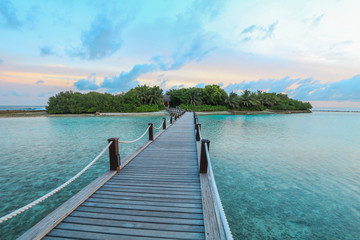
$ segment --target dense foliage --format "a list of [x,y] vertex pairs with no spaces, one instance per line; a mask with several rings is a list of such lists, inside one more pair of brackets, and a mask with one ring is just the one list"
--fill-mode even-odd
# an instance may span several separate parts
[[[240,95],[232,92],[228,95],[219,85],[208,85],[203,88],[192,88],[172,89],[167,92],[171,99],[170,103],[172,107],[180,106],[182,109],[200,111],[221,111],[228,110],[261,111],[266,109],[279,110],[307,110],[312,108],[311,104],[292,99],[285,94],[269,93],[260,91],[254,92],[246,90]],[[128,92],[114,95],[106,93],[90,92],[85,94],[69,91],[61,92],[55,96],[49,98],[46,109],[48,113],[83,113],[106,112],[155,112],[164,109],[162,89],[157,86],[151,87],[144,85],[130,90]]]
[[170,90],[166,93],[170,95],[171,102],[171,106],[183,106],[181,107],[188,110],[203,111],[217,111],[222,110],[225,108],[233,110],[254,111],[261,111],[266,109],[277,110],[307,110],[312,108],[311,104],[306,102],[306,103],[296,100],[290,98],[285,94],[269,93],[261,91],[253,92],[246,90],[240,95],[233,92],[231,92],[228,96],[225,91],[217,85],[208,85],[204,88],[190,88],[186,89]]
[[194,111],[198,112],[203,111],[224,111],[228,110],[228,108],[227,106],[215,105],[216,106],[208,105],[198,105],[182,104],[181,103],[180,108],[189,111]]
[[151,87],[145,86],[139,86],[125,93],[114,95],[106,93],[90,92],[86,94],[71,91],[61,92],[55,96],[49,98],[46,109],[48,113],[84,113],[107,112],[156,112],[165,108],[163,104],[163,97],[162,90],[157,86]]

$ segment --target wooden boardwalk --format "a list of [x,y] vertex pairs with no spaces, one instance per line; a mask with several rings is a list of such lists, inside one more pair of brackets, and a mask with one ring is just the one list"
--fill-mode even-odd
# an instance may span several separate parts
[[[43,239],[124,239],[128,240],[135,239],[206,239],[205,233],[202,194],[198,162],[198,148],[196,144],[194,118],[192,113],[186,113],[151,143],[117,174],[113,174],[99,189],[83,202],[58,224],[55,224],[51,231],[49,231]],[[21,238],[26,240],[26,232]]]

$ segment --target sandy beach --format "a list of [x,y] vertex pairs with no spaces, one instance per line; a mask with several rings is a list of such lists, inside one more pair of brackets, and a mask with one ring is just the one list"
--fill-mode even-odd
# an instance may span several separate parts
[[[11,110],[9,111],[0,111],[0,118],[5,118],[28,117],[99,117],[92,113],[90,114],[85,113],[83,114],[49,114],[45,111],[29,111]],[[283,114],[304,113],[311,113],[311,110],[300,110],[290,111],[282,110],[284,111],[278,110],[267,110],[263,111],[224,111],[202,112],[196,112],[197,115],[250,115],[273,114]],[[153,112],[149,112],[127,113],[100,113],[100,116],[161,116],[168,115],[168,112],[164,110],[165,111]]]
[[[7,111],[0,111],[0,118],[7,118],[28,117],[99,117],[92,113],[90,114],[84,113],[86,114],[49,114],[45,111],[28,111],[14,110],[11,110]],[[155,112],[151,112],[129,113],[101,113],[100,116],[161,116],[169,114],[164,110],[164,111]]]

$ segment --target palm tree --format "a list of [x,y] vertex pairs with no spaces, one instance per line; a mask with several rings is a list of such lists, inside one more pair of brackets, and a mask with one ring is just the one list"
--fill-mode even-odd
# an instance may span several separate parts
[[240,100],[238,95],[236,93],[232,92],[231,92],[228,97],[226,102],[230,108],[235,109],[239,107],[239,100]]

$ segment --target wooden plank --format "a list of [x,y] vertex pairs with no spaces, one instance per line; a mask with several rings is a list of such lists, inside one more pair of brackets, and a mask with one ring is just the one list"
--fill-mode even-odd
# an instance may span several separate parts
[[141,196],[148,197],[161,198],[165,198],[186,199],[201,199],[201,196],[199,195],[180,195],[162,194],[143,193],[134,193],[120,192],[116,192],[100,191],[99,189],[98,193],[100,193],[117,196],[122,196],[126,195],[127,196]]
[[165,223],[167,224],[161,223],[154,223],[150,221],[137,221],[106,219],[100,219],[96,216],[89,218],[69,216],[62,222],[69,223],[89,225],[106,226],[113,227],[130,228],[139,229],[158,230],[167,231],[190,232],[204,233],[204,226],[194,225],[175,224]]
[[101,198],[112,199],[131,200],[151,201],[161,202],[180,203],[178,202],[189,203],[200,203],[201,205],[201,199],[186,199],[170,198],[166,198],[162,197],[158,198],[143,196],[134,196],[130,195],[128,196],[122,195],[118,195],[100,194],[96,193],[92,196],[95,196]]
[[137,187],[129,188],[130,187],[111,186],[103,186],[101,189],[101,190],[114,191],[114,192],[119,191],[134,192],[147,193],[158,193],[156,194],[167,193],[177,195],[189,195],[200,194],[200,190],[192,190],[194,191],[184,190],[180,191],[176,189],[175,190],[169,189],[164,189],[154,188],[150,189]]
[[106,181],[116,174],[116,171],[108,171],[103,174],[86,187],[79,192],[67,201],[54,211],[47,216],[34,226],[17,239],[20,239],[18,240],[39,239],[44,236],[59,223],[68,215],[82,203],[92,194],[103,185]]
[[193,208],[197,208],[202,209],[202,205],[199,203],[187,203],[179,202],[181,203],[166,202],[150,201],[132,200],[110,199],[103,198],[99,198],[94,196],[92,196],[86,201],[89,202],[95,202],[112,203],[117,204],[132,205],[130,204],[136,205],[140,205],[149,206],[147,205],[156,206],[161,206],[174,207]]
[[192,213],[190,214],[197,213],[202,213],[202,208],[192,208],[176,207],[160,206],[148,205],[144,205],[126,204],[128,205],[122,204],[111,203],[95,202],[87,201],[82,204],[82,206],[93,207],[103,208],[116,209],[134,210],[155,211],[173,213],[177,212],[180,213]]
[[132,186],[126,185],[114,184],[106,183],[106,186],[102,186],[110,189],[111,190],[115,188],[120,189],[126,189],[145,190],[153,190],[155,191],[160,190],[173,191],[180,192],[178,191],[188,192],[192,192],[192,194],[195,194],[199,192],[200,191],[200,187],[194,188],[187,188],[181,187],[183,188],[175,187],[170,187],[166,185],[160,186],[146,186],[138,185]]
[[[89,240],[93,239],[100,240],[147,240],[151,239],[149,237],[137,236],[121,235],[109,234],[93,232],[87,232],[81,231],[75,230],[77,231],[70,230],[58,229],[54,229],[49,235],[49,237],[55,237],[69,239],[80,239]],[[172,240],[177,240],[174,238],[170,238],[170,237],[167,239]]]
[[206,239],[208,240],[212,240],[225,239],[220,237],[219,228],[216,215],[215,213],[214,202],[211,191],[208,179],[207,174],[200,174],[202,193],[202,202],[204,219],[205,235]]
[[113,180],[118,180],[126,182],[126,180],[133,181],[145,181],[162,182],[171,182],[188,183],[196,183],[201,182],[197,179],[164,179],[157,177],[153,177],[143,178],[141,179],[130,176],[118,176],[113,178],[115,179]]
[[152,217],[144,216],[120,214],[104,213],[85,212],[77,210],[76,210],[70,214],[73,216],[88,218],[106,219],[113,220],[119,220],[128,221],[158,223],[168,224],[166,223],[172,224],[183,225],[181,224],[190,225],[204,226],[204,223],[202,219],[194,219],[174,218],[162,217],[150,216]]
[[[130,182],[128,181],[127,180],[126,185],[130,187],[133,186],[151,187],[149,186],[158,187],[169,187],[175,189],[200,189],[200,183],[189,183],[185,184],[179,183],[157,183],[145,181]],[[107,184],[112,185],[121,185],[125,182],[119,181],[115,181],[111,180],[107,182]]]
[[183,213],[175,212],[169,215],[169,212],[153,211],[138,210],[126,209],[118,209],[100,208],[96,207],[78,206],[77,210],[86,212],[103,213],[108,213],[116,215],[117,214],[121,214],[138,216],[159,217],[169,218],[188,219],[199,219],[203,220],[203,214],[193,213]]
[[132,236],[155,237],[166,238],[170,236],[176,239],[204,239],[204,233],[189,232],[171,231],[151,230],[143,229],[127,228],[119,227],[99,226],[93,225],[77,224],[65,223],[63,222],[58,225],[57,229],[71,230],[82,231],[92,233],[102,233]]

